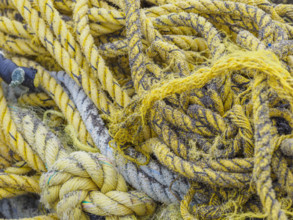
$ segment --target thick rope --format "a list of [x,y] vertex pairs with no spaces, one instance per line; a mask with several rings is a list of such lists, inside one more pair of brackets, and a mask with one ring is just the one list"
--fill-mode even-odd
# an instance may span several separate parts
[[0,60],[0,76],[9,86],[2,83],[0,91],[0,166],[1,170],[0,197],[7,198],[31,192],[41,194],[41,201],[54,212],[47,219],[87,219],[94,215],[104,216],[108,219],[133,219],[153,215],[157,204],[180,204],[180,215],[185,219],[240,219],[251,218],[290,219],[293,215],[293,177],[292,173],[293,133],[293,29],[291,25],[293,18],[293,7],[286,1],[272,3],[266,0],[186,0],[109,0],[54,1],[48,0],[0,0],[0,46],[5,54]]
[[[114,168],[110,161],[100,154],[90,154],[82,151],[69,154],[72,150],[64,148],[57,137],[35,116],[28,111],[15,106],[10,107],[12,108],[14,119],[17,123],[19,128],[30,145],[37,146],[38,153],[45,161],[46,167],[50,170],[40,177],[40,185],[42,192],[41,197],[48,208],[55,208],[59,217],[66,219],[78,218],[81,219],[87,219],[87,215],[83,212],[88,212],[93,214],[105,216],[121,216],[134,214],[139,215],[149,215],[154,211],[155,205],[153,201],[143,193],[135,191],[127,192],[127,185],[123,178]],[[3,182],[4,186],[8,185],[14,187],[18,190],[22,189],[18,184],[22,184],[24,192],[32,192],[30,179],[34,178],[24,176],[23,180],[13,174],[6,174]],[[38,180],[35,184],[38,190],[33,192],[40,192]],[[15,183],[13,185],[10,178],[14,179]],[[99,198],[104,194],[104,199]],[[25,180],[25,184],[20,182]],[[81,207],[85,211],[81,212]],[[119,210],[116,206],[120,206]]]
[[[90,132],[97,147],[98,145],[102,154],[107,156],[112,162],[116,163],[118,168],[126,180],[137,189],[144,191],[151,197],[164,203],[177,202],[176,198],[172,194],[168,189],[171,184],[177,177],[164,168],[152,161],[149,162],[148,166],[141,166],[139,170],[135,167],[135,163],[126,160],[109,147],[109,142],[111,138],[106,128],[97,111],[93,106],[93,104],[80,87],[71,79],[68,76],[65,72],[60,72],[56,73],[52,72],[51,74],[64,84],[69,91],[74,101],[79,108],[79,112],[81,112],[83,120],[86,122],[87,128]],[[180,194],[186,192],[187,186],[174,184],[172,188]],[[159,170],[157,175],[153,170]],[[141,154],[141,159],[145,160],[143,156]],[[129,151],[130,154],[135,152]],[[157,193],[161,193],[159,197]]]

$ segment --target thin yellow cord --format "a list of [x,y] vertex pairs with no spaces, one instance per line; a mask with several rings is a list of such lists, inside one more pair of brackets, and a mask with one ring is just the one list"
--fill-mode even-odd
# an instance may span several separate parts
[[71,125],[67,125],[65,128],[65,132],[72,138],[73,144],[77,149],[78,150],[90,152],[99,152],[99,150],[97,149],[92,148],[87,145],[83,144],[79,141],[75,132],[72,126]]

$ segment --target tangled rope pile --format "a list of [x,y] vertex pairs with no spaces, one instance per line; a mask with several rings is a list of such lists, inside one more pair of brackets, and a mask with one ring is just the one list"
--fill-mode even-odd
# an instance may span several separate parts
[[[293,5],[282,3],[275,4],[266,0],[183,0],[80,0],[76,1],[64,0],[0,0],[0,46],[5,55],[0,55],[0,75],[3,81],[0,90],[0,163],[1,169],[0,198],[7,198],[31,192],[41,194],[41,201],[52,214],[34,217],[44,219],[87,219],[94,215],[104,216],[108,219],[148,219],[155,215],[156,207],[165,204],[180,204],[180,214],[185,219],[240,219],[253,218],[288,219],[293,217],[293,77]],[[13,87],[20,87],[24,92],[16,94]]]

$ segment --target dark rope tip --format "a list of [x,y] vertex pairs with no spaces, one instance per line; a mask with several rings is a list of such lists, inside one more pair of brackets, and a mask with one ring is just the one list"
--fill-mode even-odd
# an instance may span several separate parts
[[25,71],[21,68],[19,67],[15,69],[14,70],[12,73],[11,78],[12,80],[10,84],[9,85],[13,87],[16,87],[20,85],[24,82],[25,76]]
[[13,87],[15,87],[21,85],[25,86],[31,89],[34,89],[34,81],[35,75],[37,71],[33,68],[21,67],[18,66],[13,62],[11,60],[4,57],[3,54],[0,54],[0,77],[8,84]]

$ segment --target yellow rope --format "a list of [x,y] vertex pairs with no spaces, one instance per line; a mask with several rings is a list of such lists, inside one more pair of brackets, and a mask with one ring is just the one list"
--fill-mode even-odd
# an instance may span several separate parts
[[38,171],[45,171],[45,167],[42,161],[39,157],[39,156],[35,154],[34,150],[29,146],[22,136],[17,130],[15,122],[12,119],[3,93],[2,88],[0,90],[0,94],[1,116],[2,114],[1,120],[1,124],[5,137],[5,143],[7,140],[10,145],[12,150],[16,152],[34,169]]
[[22,95],[18,100],[18,103],[22,104],[27,105],[38,107],[48,108],[49,107],[54,107],[56,106],[55,103],[46,93],[41,92],[39,93],[31,93]]
[[[103,156],[91,154],[83,152],[76,152],[69,157],[54,164],[53,169],[41,177],[40,184],[42,191],[42,200],[52,207],[56,207],[58,216],[62,218],[69,217],[73,218],[86,219],[85,213],[81,213],[81,209],[88,212],[98,215],[107,216],[115,215],[122,216],[134,214],[140,215],[147,215],[153,212],[155,207],[151,200],[142,193],[133,191],[127,193],[127,187],[123,178]],[[58,206],[55,202],[60,199]],[[53,193],[58,190],[59,194]]]
[[50,215],[45,215],[37,216],[30,218],[20,218],[23,220],[56,220],[60,219],[55,215],[57,214],[48,214]]
[[3,142],[6,141],[1,138],[0,145],[1,145],[0,150],[0,165],[1,169],[8,167],[8,166],[17,161],[21,161],[21,158],[16,154],[12,151],[11,150],[9,146],[5,143]]
[[71,125],[78,131],[79,137],[82,143],[87,143],[87,140],[91,144],[93,143],[90,136],[85,128],[85,126],[80,117],[80,115],[75,106],[69,98],[68,96],[63,90],[60,85],[58,85],[55,79],[49,75],[50,74],[41,67],[41,66],[34,62],[29,62],[28,60],[15,58],[13,61],[19,65],[24,66],[32,66],[38,69],[38,74],[34,82],[36,85],[40,85],[51,97],[55,102],[58,107],[62,112]]
[[[180,203],[180,213],[183,219],[240,219],[251,217],[274,219],[288,219],[293,217],[293,176],[292,171],[293,139],[293,26],[293,8],[287,1],[247,0],[108,0],[53,1],[49,0],[0,0],[0,47],[4,54],[18,66],[32,68],[37,71],[32,83],[35,89],[25,90],[20,95],[13,88],[0,84],[0,164],[0,198],[7,198],[29,192],[40,194],[42,203],[56,212],[46,216],[38,216],[33,219],[89,219],[87,213],[104,216],[108,219],[135,219],[153,215],[156,205],[154,200]],[[64,76],[52,71],[65,70]]]

